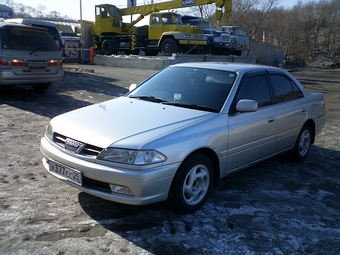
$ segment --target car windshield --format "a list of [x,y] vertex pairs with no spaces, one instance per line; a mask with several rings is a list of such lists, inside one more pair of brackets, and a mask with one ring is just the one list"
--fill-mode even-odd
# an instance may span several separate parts
[[245,33],[243,29],[241,28],[236,28],[232,29],[234,30],[234,35],[241,36],[245,36]]
[[53,40],[51,36],[47,32],[43,31],[36,30],[24,28],[9,28],[1,30],[2,48],[5,49],[15,50],[32,51],[60,51],[56,44]]
[[126,96],[143,100],[147,100],[155,103],[159,103],[194,109],[216,112],[219,112],[223,106],[236,77],[236,73],[227,71],[215,70],[198,68],[184,67],[168,67],[150,78],[140,85]]

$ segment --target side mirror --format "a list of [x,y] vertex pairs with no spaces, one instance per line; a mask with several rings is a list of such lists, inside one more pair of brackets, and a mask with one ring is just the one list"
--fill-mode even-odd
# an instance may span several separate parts
[[129,87],[129,92],[133,90],[137,87],[137,84],[131,84]]
[[254,100],[243,99],[239,101],[236,106],[236,110],[239,112],[253,112],[257,110],[258,108],[258,103]]

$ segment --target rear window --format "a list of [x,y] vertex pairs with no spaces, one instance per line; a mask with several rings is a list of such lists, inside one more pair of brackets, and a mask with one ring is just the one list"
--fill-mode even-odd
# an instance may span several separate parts
[[15,28],[11,27],[9,28],[5,28],[1,29],[1,45],[3,49],[17,50],[30,51],[59,51],[58,47],[52,38],[51,35],[46,32],[42,31],[25,28]]

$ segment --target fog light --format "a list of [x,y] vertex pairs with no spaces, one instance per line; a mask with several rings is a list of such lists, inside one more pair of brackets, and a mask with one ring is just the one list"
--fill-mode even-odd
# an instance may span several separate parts
[[112,191],[112,193],[116,193],[126,195],[133,196],[133,194],[130,189],[124,186],[114,185],[116,184],[110,184],[110,187]]

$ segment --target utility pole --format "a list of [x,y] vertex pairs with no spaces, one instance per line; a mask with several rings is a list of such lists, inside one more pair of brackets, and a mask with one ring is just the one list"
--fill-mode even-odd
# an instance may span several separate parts
[[[83,30],[81,27],[80,40],[80,64],[83,64],[83,53],[84,55],[83,48],[83,35],[82,35]],[[80,22],[81,26],[83,25],[82,18],[82,0],[80,0]]]

